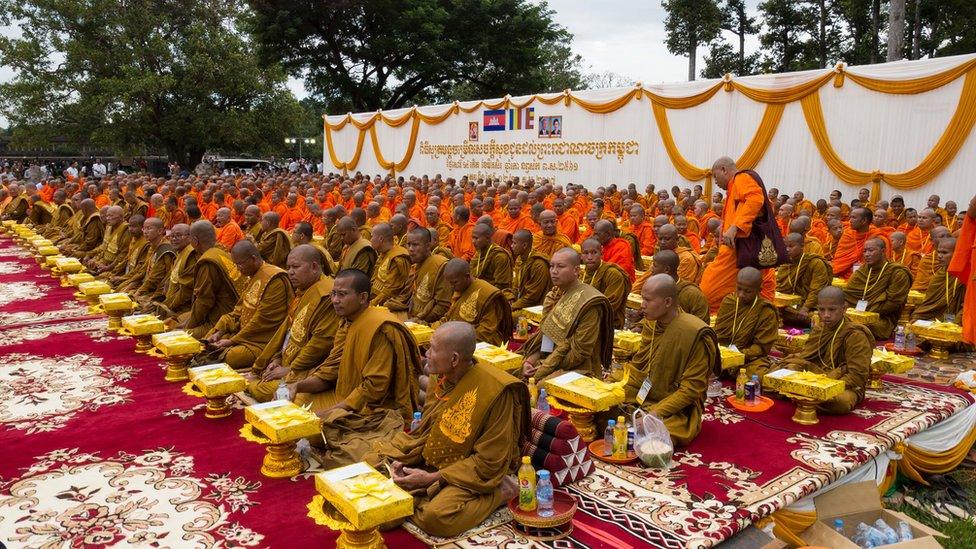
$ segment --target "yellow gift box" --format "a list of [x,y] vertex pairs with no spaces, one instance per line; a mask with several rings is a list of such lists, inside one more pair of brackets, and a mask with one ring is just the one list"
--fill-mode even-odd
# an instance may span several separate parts
[[893,374],[899,374],[904,373],[912,369],[915,365],[915,359],[911,357],[888,351],[884,349],[875,348],[873,352],[872,363],[882,363],[886,373]]
[[783,329],[779,329],[776,346],[786,351],[791,354],[802,351],[806,344],[809,338],[809,334],[807,333],[796,335],[791,335]]
[[484,365],[490,365],[508,372],[512,372],[520,369],[522,365],[523,357],[506,349],[482,342],[478,342],[476,346],[474,357],[477,363]]
[[75,286],[79,286],[83,283],[95,281],[95,277],[91,274],[86,272],[77,273],[71,274],[67,276],[69,283]]
[[924,302],[925,295],[924,293],[916,290],[910,290],[908,294],[907,304],[911,306],[918,306],[923,300]]
[[418,346],[422,345],[426,345],[430,343],[432,336],[434,330],[429,326],[412,322],[404,322],[404,324],[412,334],[416,341]]
[[98,296],[111,293],[113,289],[106,282],[98,280],[89,281],[80,283],[77,286],[80,293],[86,296]]
[[838,287],[842,288],[846,288],[848,282],[844,279],[835,277],[832,281],[832,285]]
[[737,351],[725,346],[719,346],[721,358],[721,365],[723,370],[735,368],[745,365],[745,357],[744,353]]
[[54,242],[42,236],[38,236],[30,239],[29,242],[33,247],[38,248],[48,246],[52,246]]
[[626,330],[614,330],[614,347],[628,353],[635,353],[639,349],[642,339],[642,334]]
[[574,405],[595,411],[605,410],[622,403],[625,397],[623,387],[619,385],[612,385],[596,379],[574,372],[569,372],[543,382],[548,394]]
[[290,442],[302,438],[317,435],[321,432],[320,420],[314,413],[287,400],[277,400],[265,403],[252,405],[245,408],[245,420],[260,432],[269,438],[272,443],[279,444]]
[[48,267],[52,268],[56,267],[59,260],[66,259],[63,255],[58,254],[56,255],[46,256],[45,263]]
[[179,330],[155,334],[152,336],[151,341],[154,347],[160,350],[164,355],[168,357],[199,353],[202,349],[200,342],[184,331]]
[[521,312],[522,316],[527,319],[531,323],[533,323],[537,325],[541,323],[543,316],[543,305],[536,305],[538,306],[527,307],[522,309]]
[[714,328],[717,320],[717,315],[710,315],[709,320],[709,326],[713,328]]
[[414,498],[364,461],[346,466],[315,474],[315,489],[347,519],[356,530],[367,531],[385,523],[412,515]]
[[876,324],[880,318],[877,312],[859,311],[853,308],[848,308],[845,314],[846,318],[851,321],[858,324],[869,326]]
[[106,293],[98,296],[99,302],[104,311],[131,311],[134,305],[127,293]]
[[627,297],[627,308],[638,310],[640,309],[642,303],[642,299],[640,293],[630,293]]
[[774,299],[773,303],[775,307],[780,308],[788,307],[798,305],[801,303],[801,297],[794,294],[782,293],[777,291],[774,295]]
[[939,321],[917,320],[909,326],[910,330],[923,338],[948,342],[962,342],[962,327],[958,324]]
[[137,336],[163,333],[165,329],[163,322],[155,316],[150,314],[139,314],[126,316],[121,319],[122,327],[132,335]]
[[782,369],[766,374],[763,378],[763,386],[781,393],[786,393],[821,401],[826,401],[839,395],[845,390],[845,383],[841,380],[835,380],[823,375],[810,372],[798,372],[786,369]]
[[220,363],[201,366],[188,369],[189,380],[206,396],[211,398],[229,395],[236,392],[242,391],[247,387],[247,382],[243,376],[234,370],[227,363]]
[[2,226],[9,229],[10,228],[14,227],[18,223],[14,220],[5,220],[2,222]]
[[74,273],[82,271],[84,267],[78,259],[71,257],[61,257],[55,261],[55,267],[63,273]]
[[37,248],[38,255],[45,256],[49,256],[58,255],[60,252],[57,247],[52,245],[42,246]]

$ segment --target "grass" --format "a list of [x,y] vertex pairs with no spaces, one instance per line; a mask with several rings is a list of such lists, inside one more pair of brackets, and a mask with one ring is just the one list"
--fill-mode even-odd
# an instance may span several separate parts
[[[941,532],[947,536],[939,541],[943,546],[950,549],[971,549],[976,547],[976,526],[975,522],[959,519],[954,519],[949,522],[942,522],[929,513],[906,504],[894,509],[903,512],[922,523]],[[976,510],[976,470],[970,469],[958,469],[947,475],[955,478],[966,491],[969,496],[968,508]],[[906,480],[906,485],[901,489],[908,495],[914,495],[933,489]]]

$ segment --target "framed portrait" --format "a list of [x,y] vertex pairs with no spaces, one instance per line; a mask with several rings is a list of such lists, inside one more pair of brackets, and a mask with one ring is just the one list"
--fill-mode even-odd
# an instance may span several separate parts
[[469,132],[468,141],[475,142],[479,141],[479,127],[478,122],[469,122]]

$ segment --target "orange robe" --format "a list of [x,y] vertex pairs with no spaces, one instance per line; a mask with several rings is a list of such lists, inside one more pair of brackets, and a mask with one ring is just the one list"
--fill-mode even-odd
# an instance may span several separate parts
[[910,250],[924,254],[928,252],[922,250],[927,238],[930,246],[931,246],[931,241],[929,235],[922,231],[920,227],[916,226],[907,232],[906,233],[906,247]]
[[974,265],[976,265],[976,221],[967,215],[963,222],[952,259],[948,268],[948,272],[966,286],[962,315],[963,339],[966,343],[976,343],[976,289],[976,285]]
[[644,221],[639,225],[631,226],[630,231],[637,237],[642,255],[653,255],[657,240],[653,225]]
[[204,203],[200,204],[200,207],[202,218],[208,220],[212,222],[214,220],[216,213],[219,208],[217,204],[212,201],[208,203]]
[[714,218],[718,218],[718,216],[713,210],[709,210],[700,218],[700,229],[699,233],[700,237],[702,239],[707,231],[707,224],[709,220]]
[[701,239],[695,234],[688,230],[683,234],[688,241],[691,247],[695,253],[700,253],[701,249]]
[[471,235],[475,224],[469,222],[462,226],[457,228],[451,233],[448,246],[455,257],[470,261],[476,251],[471,241]]
[[628,275],[632,283],[636,278],[636,276],[633,253],[630,244],[624,239],[618,237],[610,240],[603,248],[602,260],[614,263],[621,267]]
[[[744,238],[750,234],[753,221],[765,205],[763,193],[757,182],[749,174],[739,173],[729,182],[723,212],[723,233],[734,224],[738,229],[737,237]],[[736,253],[734,248],[722,244],[717,255],[707,266],[702,276],[700,287],[708,299],[711,313],[716,313],[725,296],[735,291],[738,272]],[[775,297],[775,269],[764,269],[761,295],[770,301]]]
[[300,222],[305,220],[306,216],[306,212],[296,206],[297,207],[288,208],[285,214],[281,217],[279,226],[286,231],[290,231]]
[[844,231],[833,254],[832,263],[834,275],[846,279],[852,275],[852,268],[854,264],[862,261],[864,243],[870,238],[880,238],[885,241],[886,249],[891,249],[890,241],[878,228],[871,226],[867,232],[862,234],[848,227]]
[[216,230],[217,236],[217,243],[227,251],[229,252],[237,242],[244,239],[245,236],[239,225],[235,221],[231,221]]
[[95,205],[97,209],[101,209],[103,207],[111,204],[111,200],[109,196],[105,193],[101,193],[95,197]]
[[506,231],[512,234],[521,229],[526,229],[532,231],[535,225],[530,216],[521,213],[519,216],[513,219],[510,215],[506,215],[503,219],[499,220],[496,226],[496,229]]
[[573,242],[579,242],[580,233],[578,219],[568,211],[561,216],[557,217],[557,227],[559,232],[565,235]]

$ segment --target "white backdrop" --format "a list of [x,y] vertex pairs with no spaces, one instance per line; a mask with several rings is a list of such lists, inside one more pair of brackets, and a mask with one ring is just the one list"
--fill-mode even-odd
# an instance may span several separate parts
[[[676,171],[665,149],[646,96],[608,114],[593,114],[576,105],[534,103],[535,130],[483,131],[483,107],[469,113],[459,112],[436,126],[421,121],[414,153],[408,165],[397,175],[492,176],[548,177],[556,182],[582,184],[590,189],[616,182],[619,188],[634,182],[641,191],[651,182],[659,188],[705,183],[688,181]],[[958,104],[963,83],[961,77],[937,89],[914,95],[883,94],[861,87],[848,78],[841,88],[828,83],[818,90],[830,141],[842,160],[858,170],[898,173],[915,167],[929,153],[945,129]],[[722,154],[737,158],[751,141],[766,106],[736,91],[719,91],[705,103],[689,109],[668,109],[667,115],[677,148],[689,163],[705,169]],[[858,188],[840,181],[825,164],[811,136],[799,100],[786,105],[781,122],[764,157],[755,168],[769,187],[803,191],[810,197],[823,198],[834,188],[842,190],[846,202],[855,196]],[[950,164],[930,182],[917,190],[899,191],[882,182],[882,199],[901,193],[909,205],[923,203],[930,194],[940,194],[943,201],[955,199],[963,210],[976,189],[969,176],[976,171],[976,139],[971,134]],[[976,54],[947,58],[846,68],[848,73],[890,80],[900,80],[930,76],[974,59]],[[411,122],[395,128],[377,120],[375,129],[382,156],[388,161],[401,161],[409,144]],[[818,71],[736,78],[736,82],[755,88],[775,90],[808,81],[826,72]],[[361,130],[348,123],[342,129],[330,131],[336,159],[345,162],[353,158]],[[683,98],[716,85],[716,80],[644,87],[655,94]],[[374,155],[370,135],[366,132],[361,158],[352,170],[385,175]],[[537,137],[540,116],[562,116],[562,139],[546,139]],[[631,92],[633,88],[572,92],[575,97],[600,104]],[[478,144],[522,144],[522,150],[501,152],[488,147],[474,148],[468,141],[469,122],[479,123]],[[532,154],[531,144],[560,144],[561,149],[548,154]],[[451,104],[419,108],[424,115],[444,114]],[[367,122],[375,113],[352,114],[356,121]],[[408,112],[409,108],[382,113],[393,119]],[[334,168],[326,145],[323,152],[327,171]],[[329,124],[339,124],[346,115],[324,117]],[[511,97],[511,103],[523,104],[528,97]],[[461,108],[475,106],[477,102],[461,103]],[[600,156],[600,147],[612,151]],[[544,99],[562,94],[541,94]]]

